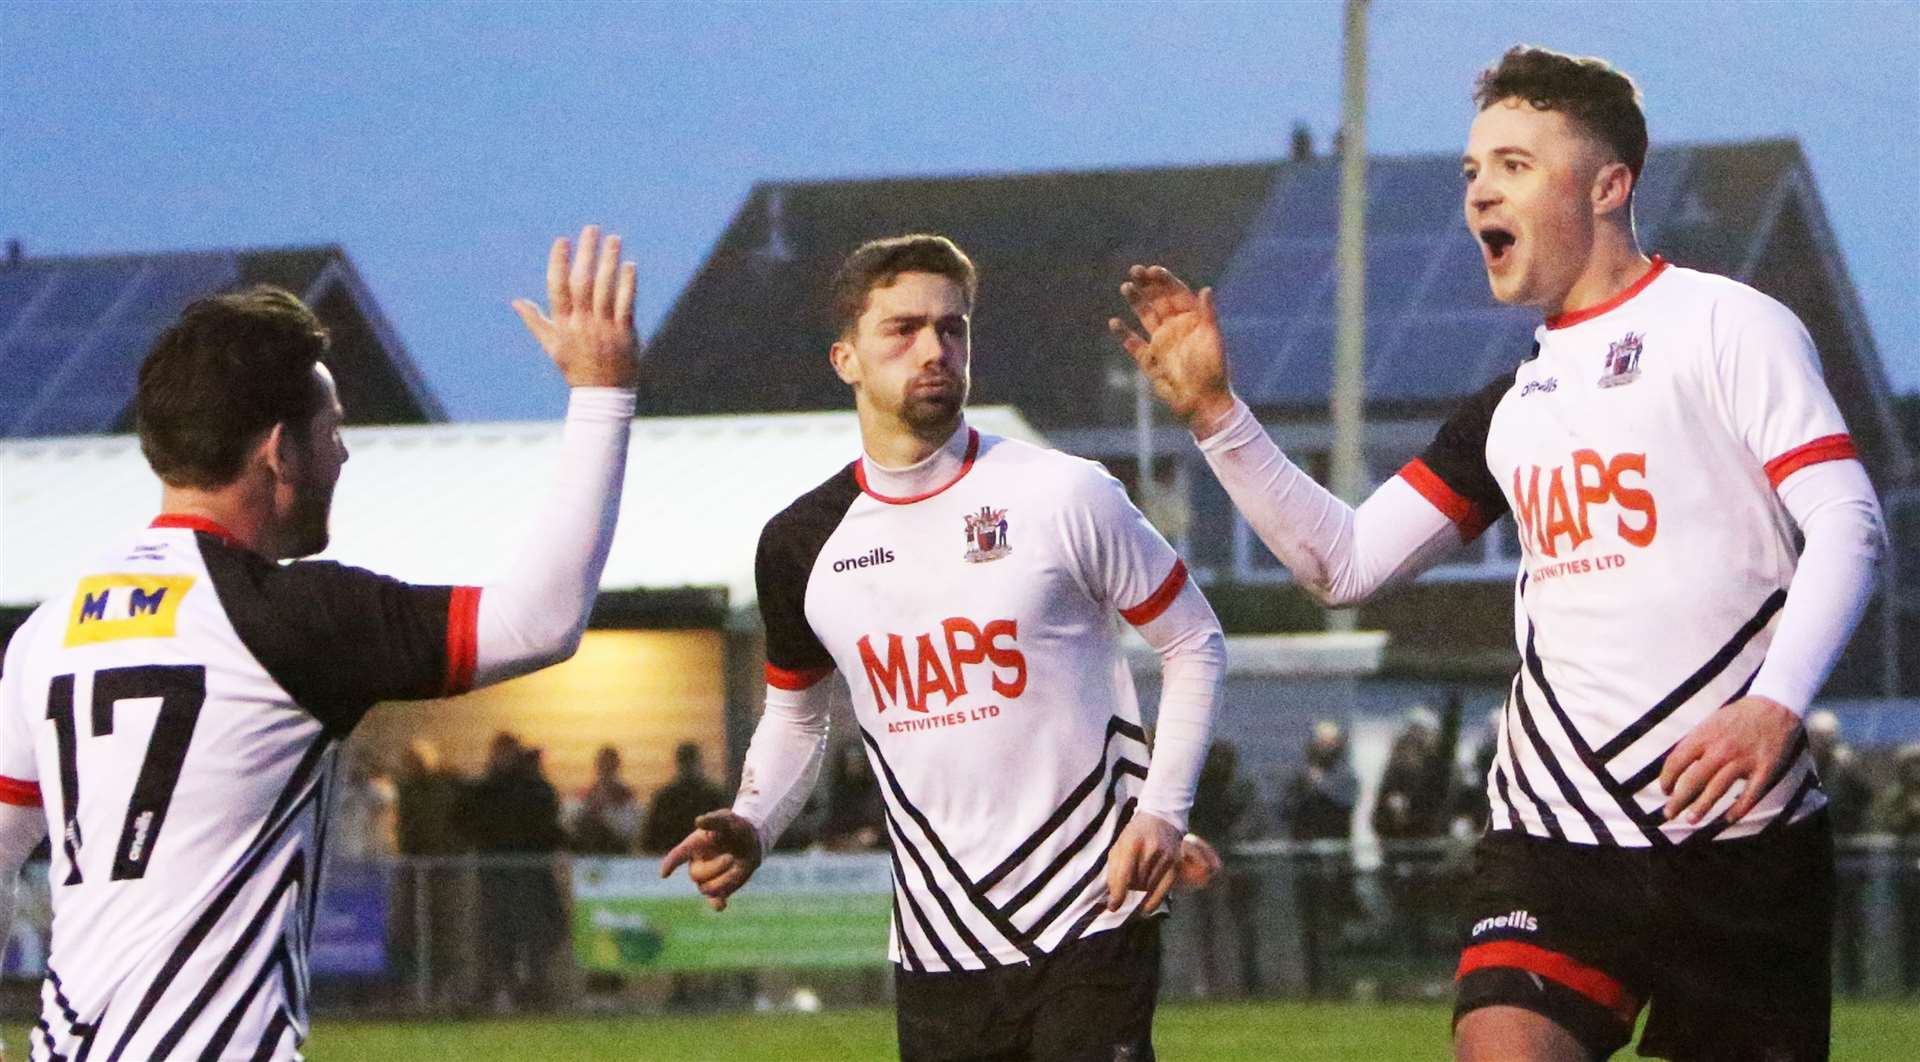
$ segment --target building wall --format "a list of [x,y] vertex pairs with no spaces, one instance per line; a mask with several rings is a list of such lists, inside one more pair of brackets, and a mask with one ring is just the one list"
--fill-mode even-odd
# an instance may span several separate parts
[[674,746],[688,740],[701,746],[710,778],[725,779],[725,636],[717,630],[589,630],[576,657],[553,668],[455,698],[381,705],[368,715],[356,735],[356,745],[378,770],[392,770],[410,739],[422,736],[437,744],[448,767],[474,775],[484,768],[488,743],[498,731],[510,731],[528,744],[543,749],[547,776],[562,794],[578,791],[590,782],[594,755],[602,744],[612,744],[622,752],[625,780],[645,798],[672,777]]

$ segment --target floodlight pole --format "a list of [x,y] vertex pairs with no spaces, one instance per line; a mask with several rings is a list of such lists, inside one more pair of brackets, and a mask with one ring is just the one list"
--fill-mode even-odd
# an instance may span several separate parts
[[[1359,505],[1367,483],[1364,449],[1364,409],[1366,139],[1365,132],[1366,30],[1367,0],[1345,0],[1344,15],[1343,110],[1339,143],[1341,168],[1338,235],[1336,344],[1331,405],[1332,428],[1331,475],[1333,491],[1348,504]],[[1328,630],[1347,631],[1355,629],[1357,616],[1352,609],[1330,610],[1327,619]]]

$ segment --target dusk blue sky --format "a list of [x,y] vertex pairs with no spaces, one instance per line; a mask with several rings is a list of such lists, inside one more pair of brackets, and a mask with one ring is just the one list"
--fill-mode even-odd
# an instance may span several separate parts
[[[19,237],[30,255],[341,243],[352,256],[450,412],[460,420],[557,416],[564,389],[507,305],[514,295],[540,296],[547,240],[593,219],[624,235],[641,274],[640,329],[653,330],[756,181],[1273,160],[1285,153],[1290,125],[1304,119],[1324,144],[1339,120],[1340,3],[216,4],[0,3],[0,237]],[[1470,78],[1508,45],[1521,41],[1609,57],[1643,84],[1655,144],[1788,136],[1800,139],[1895,385],[1920,389],[1920,327],[1914,273],[1920,261],[1920,3],[1430,3],[1376,1],[1371,19],[1370,144],[1376,154],[1458,150],[1471,117]]]

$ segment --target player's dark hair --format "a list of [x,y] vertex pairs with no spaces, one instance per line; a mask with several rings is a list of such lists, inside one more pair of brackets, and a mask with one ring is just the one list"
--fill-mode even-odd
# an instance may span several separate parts
[[136,425],[144,455],[162,481],[172,486],[210,488],[232,482],[241,473],[248,450],[277,423],[301,432],[320,406],[321,394],[313,383],[312,369],[328,348],[329,336],[317,317],[293,293],[265,285],[195,301],[154,343],[140,369],[135,400]]
[[1577,57],[1534,46],[1520,45],[1509,49],[1497,62],[1480,73],[1475,83],[1474,99],[1480,111],[1509,98],[1522,99],[1538,110],[1559,110],[1609,146],[1620,161],[1629,167],[1636,186],[1647,154],[1648,134],[1639,90],[1631,79],[1601,58]]
[[967,308],[971,314],[977,289],[977,271],[968,256],[948,237],[930,234],[911,234],[872,240],[860,246],[845,259],[831,280],[829,306],[830,323],[837,338],[846,339],[853,335],[873,289],[889,286],[903,273],[922,272],[946,277],[962,287]]

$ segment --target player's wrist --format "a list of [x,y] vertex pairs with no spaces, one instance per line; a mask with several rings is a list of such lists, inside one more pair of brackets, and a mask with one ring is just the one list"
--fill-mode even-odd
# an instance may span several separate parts
[[1200,397],[1187,412],[1186,425],[1195,440],[1205,440],[1227,427],[1234,417],[1239,405],[1237,397],[1229,387]]

